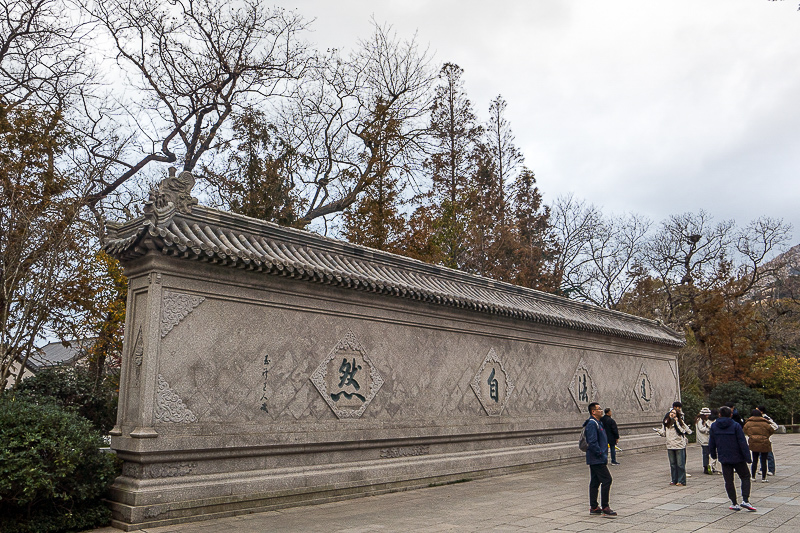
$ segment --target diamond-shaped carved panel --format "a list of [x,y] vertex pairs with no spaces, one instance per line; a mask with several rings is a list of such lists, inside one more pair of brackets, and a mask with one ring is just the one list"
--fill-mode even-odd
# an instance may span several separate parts
[[514,388],[513,382],[508,375],[505,367],[493,348],[492,348],[487,355],[477,373],[474,377],[471,386],[488,416],[500,416],[507,405],[510,396]]
[[633,388],[633,392],[642,410],[645,411],[652,409],[654,404],[653,399],[653,389],[651,381],[643,363]]
[[582,358],[574,373],[571,381],[569,385],[569,391],[578,409],[584,412],[586,411],[590,403],[596,401],[597,393],[597,388],[585,362]]
[[340,340],[309,378],[338,418],[360,418],[385,381],[353,333],[349,331],[344,338]]

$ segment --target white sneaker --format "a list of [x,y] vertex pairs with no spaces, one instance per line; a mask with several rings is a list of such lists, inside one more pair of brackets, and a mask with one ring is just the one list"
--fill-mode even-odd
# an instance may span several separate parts
[[760,481],[763,483],[767,483],[770,481],[766,478],[765,478]]
[[741,508],[743,508],[749,511],[756,511],[757,509],[748,502],[742,502],[741,504]]
[[733,511],[740,511],[741,509],[740,505],[736,504],[734,504],[730,506],[729,509]]
[[775,474],[775,472],[767,472],[767,475],[772,476],[776,475]]
[[692,477],[692,475],[688,473],[686,473],[686,477],[688,478]]

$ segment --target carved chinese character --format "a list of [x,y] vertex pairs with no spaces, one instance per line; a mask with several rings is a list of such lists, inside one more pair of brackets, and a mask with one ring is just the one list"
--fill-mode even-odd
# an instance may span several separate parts
[[490,387],[490,398],[495,402],[499,402],[499,395],[498,382],[495,378],[495,370],[493,367],[487,381]]

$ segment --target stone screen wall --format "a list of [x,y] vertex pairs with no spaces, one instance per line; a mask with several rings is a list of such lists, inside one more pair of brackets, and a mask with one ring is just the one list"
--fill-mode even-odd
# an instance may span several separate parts
[[[650,429],[680,394],[675,353],[683,339],[658,324],[314,236],[198,207],[154,202],[147,217],[112,228],[105,248],[123,261],[130,283],[118,422],[111,443],[124,462],[123,473],[111,489],[115,526],[128,529],[381,492],[514,471],[547,461],[582,460],[576,441],[591,400],[613,408],[628,452],[663,444]],[[277,259],[258,254],[273,251]]]

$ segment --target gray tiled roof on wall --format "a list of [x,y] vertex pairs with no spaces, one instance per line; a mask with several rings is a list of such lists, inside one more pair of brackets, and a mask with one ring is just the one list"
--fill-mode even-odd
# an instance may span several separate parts
[[229,267],[250,269],[264,273],[422,301],[556,326],[599,333],[671,346],[683,346],[683,336],[657,322],[584,304],[541,292],[491,280],[400,256],[338,241],[305,231],[281,227],[271,223],[195,205],[182,212],[173,209],[167,213],[154,212],[122,224],[110,224],[102,249],[125,262],[155,251],[186,260],[199,260]]

